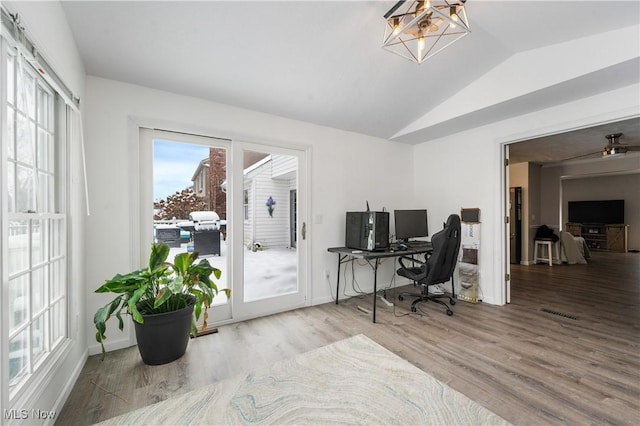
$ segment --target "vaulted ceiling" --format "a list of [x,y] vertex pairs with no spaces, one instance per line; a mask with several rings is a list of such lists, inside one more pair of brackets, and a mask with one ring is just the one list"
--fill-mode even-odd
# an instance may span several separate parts
[[[626,28],[637,37],[640,20],[640,1],[494,1],[468,0],[467,7],[472,33],[419,66],[381,48],[385,13],[395,1],[191,1],[61,2],[88,74],[163,90],[331,127],[408,143],[418,143],[464,129],[573,99],[580,93],[581,97],[640,82],[640,62],[637,58],[620,62],[613,67],[594,67],[592,72],[511,95],[489,104],[470,107],[462,95],[480,81],[499,76],[498,70],[516,62],[517,55],[534,55],[543,49]],[[445,106],[454,112],[443,118],[433,119],[434,113]],[[601,147],[607,144],[603,134],[597,134],[597,144]],[[594,61],[602,52],[593,52]],[[458,104],[450,104],[458,96]]]

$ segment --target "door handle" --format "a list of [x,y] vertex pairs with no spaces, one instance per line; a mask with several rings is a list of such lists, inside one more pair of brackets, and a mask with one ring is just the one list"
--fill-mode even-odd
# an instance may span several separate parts
[[303,222],[302,225],[301,233],[303,241],[304,240],[306,240],[306,222]]

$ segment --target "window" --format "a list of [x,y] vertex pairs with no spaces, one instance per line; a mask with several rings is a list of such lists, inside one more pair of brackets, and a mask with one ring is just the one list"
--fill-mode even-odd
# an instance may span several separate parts
[[244,221],[248,221],[249,219],[249,193],[248,189],[244,189],[243,194],[243,207]]
[[3,40],[2,83],[0,94],[6,117],[7,128],[2,133],[2,172],[0,180],[4,182],[1,201],[2,209],[2,270],[3,300],[2,311],[6,312],[8,340],[8,355],[1,358],[9,365],[3,366],[3,371],[8,371],[8,380],[11,397],[38,372],[67,336],[67,261],[66,232],[67,226],[65,169],[66,140],[56,128],[59,118],[65,118],[66,110],[58,107],[58,96],[42,77]]

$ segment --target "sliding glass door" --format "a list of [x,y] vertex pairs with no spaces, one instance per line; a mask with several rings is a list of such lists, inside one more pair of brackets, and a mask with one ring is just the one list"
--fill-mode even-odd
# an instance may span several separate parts
[[245,319],[305,306],[307,293],[306,194],[306,151],[154,130],[140,129],[140,211],[138,215],[140,226],[140,261],[144,264],[149,255],[151,242],[163,242],[171,247],[170,259],[178,252],[196,251],[223,273],[217,282],[219,289],[231,288],[230,299],[221,291],[209,312],[208,325]]
[[[163,131],[142,129],[140,146],[142,159],[140,171],[141,207],[140,215],[141,229],[141,261],[146,261],[151,242],[168,244],[170,248],[169,262],[179,253],[197,251],[201,258],[207,259],[212,266],[223,271],[220,279],[215,280],[219,290],[230,288],[231,280],[230,240],[227,236],[227,219],[229,212],[226,190],[229,141],[213,138]],[[212,308],[208,310],[207,324],[231,319],[231,306],[226,295],[221,291],[213,302]],[[198,327],[202,328],[204,316],[199,319]]]
[[234,170],[235,193],[238,200],[238,215],[234,217],[236,224],[243,224],[234,228],[234,238],[243,243],[235,247],[234,254],[239,261],[234,270],[241,285],[234,286],[234,314],[242,318],[263,315],[305,305],[307,296],[306,265],[307,242],[306,237],[306,155],[304,151],[245,143],[234,143],[234,164],[242,164],[244,168]]

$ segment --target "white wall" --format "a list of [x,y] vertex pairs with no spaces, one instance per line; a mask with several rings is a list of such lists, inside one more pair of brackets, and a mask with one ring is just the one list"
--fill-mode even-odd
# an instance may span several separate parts
[[[87,349],[87,326],[85,306],[85,248],[84,244],[85,204],[82,170],[81,149],[77,139],[73,141],[70,150],[70,178],[71,182],[69,206],[69,265],[67,286],[69,298],[69,329],[70,345],[64,357],[56,362],[50,375],[30,392],[23,395],[9,407],[3,397],[2,409],[37,409],[45,411],[60,411],[86,359]],[[2,4],[12,13],[18,13],[22,24],[26,29],[27,36],[36,44],[41,54],[71,90],[84,102],[85,71],[59,2],[6,2]],[[7,336],[1,336],[4,341]]]
[[[367,199],[373,209],[413,204],[413,186],[412,147],[375,138],[227,106],[206,101],[94,77],[87,77],[86,135],[89,190],[92,196],[92,213],[87,225],[87,324],[92,324],[91,318],[96,309],[108,301],[108,297],[92,293],[105,279],[138,266],[135,249],[128,242],[138,232],[135,214],[134,197],[138,167],[134,160],[137,148],[136,122],[160,128],[233,139],[256,143],[267,142],[311,148],[311,169],[310,219],[306,229],[310,246],[310,298],[312,305],[330,301],[335,287],[337,256],[326,252],[327,247],[344,245],[345,211],[350,210],[363,210]],[[112,323],[107,333],[109,349],[127,346],[129,342],[128,331],[120,333]],[[358,268],[358,280],[364,291],[372,288],[371,268]],[[381,268],[379,275],[380,283],[389,282],[394,266],[388,261]],[[91,353],[97,352],[93,329],[87,332]],[[330,282],[325,278],[324,270],[330,270]]]
[[[521,262],[526,263],[529,258],[529,231],[530,203],[529,199],[530,195],[529,174],[529,163],[523,162],[524,163],[513,164],[508,166],[509,174],[509,187],[522,187],[521,214]],[[516,219],[511,216],[511,220],[513,221]]]
[[419,144],[415,147],[414,160],[415,200],[426,204],[430,211],[430,230],[437,230],[450,213],[459,213],[461,207],[476,207],[481,209],[480,283],[485,302],[500,304],[505,302],[503,275],[507,259],[503,250],[506,238],[503,221],[506,195],[503,191],[504,169],[501,158],[504,143],[520,141],[543,135],[640,115],[639,85],[630,86],[488,125]]
[[[528,237],[526,241],[528,256],[525,260],[526,264],[532,263],[534,259],[534,238],[537,230],[540,225],[545,224],[542,220],[543,215],[542,210],[541,195],[543,191],[540,182],[541,166],[536,164],[529,163],[529,190],[528,201],[529,205],[528,220]],[[554,225],[550,223],[549,227],[554,227]],[[544,192],[548,191],[545,187]],[[560,230],[555,228],[557,232]]]

